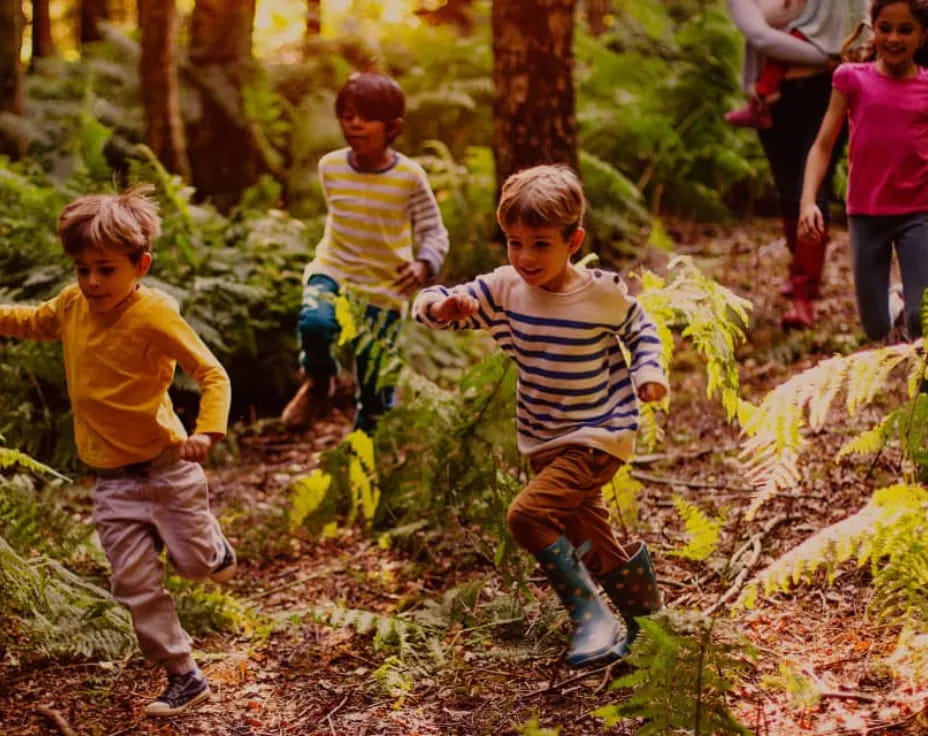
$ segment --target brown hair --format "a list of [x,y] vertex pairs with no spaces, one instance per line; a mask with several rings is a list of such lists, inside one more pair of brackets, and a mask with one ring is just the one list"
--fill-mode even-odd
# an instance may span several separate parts
[[574,171],[566,165],[549,165],[545,164],[522,170],[510,176],[503,185],[497,210],[497,220],[502,228],[518,223],[531,227],[559,226],[563,228],[565,239],[581,226],[586,207],[586,202],[579,179]]
[[78,198],[64,207],[58,219],[58,234],[64,249],[70,256],[75,257],[88,247],[110,247],[125,251],[132,262],[137,263],[142,253],[151,251],[152,243],[160,234],[160,220],[157,203],[148,196],[155,190],[151,184],[140,184],[129,188],[120,194],[108,195],[89,195]]
[[[862,45],[855,47],[868,24],[862,21],[852,34],[847,38],[842,46],[840,53],[843,60],[851,62],[865,62],[875,60],[877,55],[872,38],[866,41]],[[872,0],[869,8],[869,26],[872,28],[883,9],[890,5],[901,2],[905,3],[914,17],[921,24],[923,31],[928,31],[928,0]]]
[[[337,94],[335,108],[337,117],[341,118],[349,107],[354,109],[358,115],[367,120],[391,123],[403,118],[405,110],[405,96],[399,84],[389,76],[375,72],[356,72],[351,74]],[[392,143],[399,133],[398,129],[394,132],[388,131],[388,143]]]

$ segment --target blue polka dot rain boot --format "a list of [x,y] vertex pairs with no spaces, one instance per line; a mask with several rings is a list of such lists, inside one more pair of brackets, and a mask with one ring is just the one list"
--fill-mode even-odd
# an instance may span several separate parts
[[622,657],[622,636],[618,622],[600,597],[591,578],[578,553],[566,537],[563,536],[535,556],[568,612],[573,626],[566,662],[572,668],[604,664]]

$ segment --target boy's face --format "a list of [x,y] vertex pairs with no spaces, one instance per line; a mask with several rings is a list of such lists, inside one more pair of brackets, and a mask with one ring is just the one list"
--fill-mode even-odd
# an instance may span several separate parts
[[560,226],[533,227],[520,223],[506,227],[508,257],[511,264],[526,283],[554,292],[563,290],[571,280],[570,256],[580,248],[585,232],[579,227],[567,240],[564,236],[564,228]]
[[339,121],[345,140],[355,153],[357,157],[365,161],[377,161],[383,156],[389,146],[388,139],[388,134],[393,123],[376,120],[368,120],[359,114],[350,102],[342,110],[339,116]]
[[118,248],[92,246],[85,249],[73,259],[80,289],[90,306],[91,311],[101,313],[110,311],[122,303],[134,290],[139,279],[147,273],[151,264],[151,253],[144,252],[137,263],[133,263],[125,251]]

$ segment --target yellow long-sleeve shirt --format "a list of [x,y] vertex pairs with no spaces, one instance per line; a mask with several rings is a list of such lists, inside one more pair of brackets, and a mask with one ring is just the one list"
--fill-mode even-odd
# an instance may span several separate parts
[[0,335],[62,342],[69,397],[73,408],[76,446],[81,460],[92,467],[109,468],[150,460],[167,448],[182,441],[187,435],[168,394],[177,364],[202,387],[196,433],[226,434],[231,395],[229,378],[222,366],[180,314],[176,302],[161,291],[141,285],[116,309],[103,313],[93,313],[76,284],[64,288],[57,297],[36,306],[0,305]]

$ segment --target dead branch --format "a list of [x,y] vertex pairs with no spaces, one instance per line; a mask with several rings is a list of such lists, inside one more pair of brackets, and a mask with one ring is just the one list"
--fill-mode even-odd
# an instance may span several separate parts
[[59,712],[48,705],[41,705],[36,708],[37,712],[53,723],[63,736],[77,736],[77,734],[67,723],[63,717]]
[[724,482],[711,483],[664,476],[659,476],[643,473],[639,471],[632,471],[631,476],[641,481],[665,485],[690,487],[691,488],[706,488],[742,492],[755,492],[755,488],[747,485],[743,486],[730,485]]

